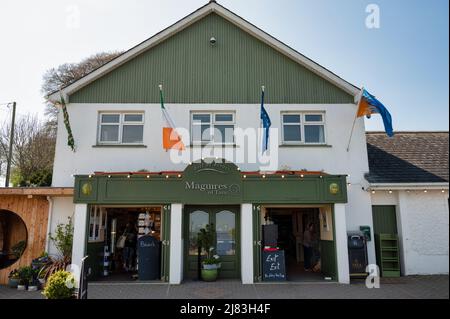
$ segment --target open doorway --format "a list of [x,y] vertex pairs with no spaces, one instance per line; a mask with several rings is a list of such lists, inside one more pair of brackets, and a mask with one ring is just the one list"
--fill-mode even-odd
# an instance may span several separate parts
[[[112,207],[90,206],[87,250],[89,273],[89,281],[112,281],[161,280],[162,274],[161,265],[162,211],[161,207]],[[146,244],[140,244],[144,239],[152,242],[151,248]],[[157,275],[148,276],[148,271]],[[152,249],[151,253],[147,249]]]
[[295,281],[308,282],[330,280],[336,280],[336,260],[333,230],[333,221],[331,207],[275,208],[266,208],[264,217],[265,223],[270,224],[272,223],[278,226],[278,246],[280,250],[284,250],[285,259],[286,277],[287,281]]

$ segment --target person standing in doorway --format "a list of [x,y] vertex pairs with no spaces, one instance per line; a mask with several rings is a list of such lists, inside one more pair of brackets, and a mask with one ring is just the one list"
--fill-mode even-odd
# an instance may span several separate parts
[[315,240],[315,234],[314,225],[312,222],[308,223],[307,227],[303,235],[304,258],[304,270],[308,272],[311,271],[311,262],[313,255],[313,248]]
[[136,254],[137,236],[137,231],[135,226],[131,223],[127,223],[126,228],[124,234],[126,237],[125,243],[123,251],[123,259],[124,267],[125,271],[132,271],[134,266],[134,262]]

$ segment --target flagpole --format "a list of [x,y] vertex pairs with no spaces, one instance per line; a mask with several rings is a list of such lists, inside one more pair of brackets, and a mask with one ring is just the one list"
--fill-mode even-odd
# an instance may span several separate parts
[[265,91],[265,87],[264,85],[261,86],[262,98],[261,96],[260,114],[260,119],[261,135],[261,139],[259,145],[261,145],[261,151],[263,155],[265,151],[264,146],[264,142],[265,138],[264,133],[265,135],[264,129],[263,120],[261,117],[262,107],[264,103],[263,99],[263,95]]
[[[161,111],[163,112],[164,103],[163,98],[163,86],[164,85],[160,84],[157,86],[159,87],[160,95],[160,101]],[[168,149],[165,149],[165,152],[168,152]]]
[[358,115],[359,107],[361,102],[363,90],[364,90],[364,87],[362,87],[360,92],[358,101],[356,111],[355,117],[353,122],[351,132],[350,134],[348,143],[346,151],[349,152],[351,142],[354,130],[354,129]]

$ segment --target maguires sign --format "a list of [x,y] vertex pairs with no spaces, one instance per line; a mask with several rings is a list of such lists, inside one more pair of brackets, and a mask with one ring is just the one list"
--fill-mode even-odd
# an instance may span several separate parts
[[184,190],[188,195],[189,201],[204,200],[209,197],[211,201],[224,202],[231,202],[234,200],[238,201],[242,196],[242,183],[240,171],[235,164],[220,160],[218,161],[203,161],[189,165],[184,172],[183,176]]

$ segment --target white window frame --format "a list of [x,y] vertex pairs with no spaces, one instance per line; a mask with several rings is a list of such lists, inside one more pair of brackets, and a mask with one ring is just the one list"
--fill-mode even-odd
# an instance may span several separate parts
[[[103,112],[99,112],[98,117],[98,122],[97,143],[100,145],[141,145],[143,144],[145,124],[145,116],[144,112],[135,111],[127,112],[112,112],[107,111]],[[143,132],[142,141],[134,143],[128,142],[122,142],[123,138],[123,132],[124,126],[132,126],[130,125],[143,126]],[[114,141],[101,141],[101,130],[103,125],[119,125],[118,140]],[[102,115],[119,115],[119,123],[102,123]],[[142,121],[125,121],[125,115],[138,115],[142,116]]]
[[[235,139],[234,132],[236,128],[236,117],[234,111],[192,111],[190,117],[190,121],[191,143],[193,145],[235,145]],[[203,124],[194,124],[194,118],[193,120],[194,115],[209,115],[210,119],[209,123],[205,121],[203,125],[209,124],[210,128],[211,138],[209,141],[194,141],[194,126],[199,126]],[[233,142],[215,142],[214,139],[215,125],[229,125],[233,126]],[[215,119],[216,115],[232,115],[232,121],[216,121]]]
[[[295,111],[286,111],[281,113],[281,117],[280,121],[281,125],[281,144],[284,145],[326,145],[327,141],[326,116],[325,112],[315,111],[306,111],[308,112],[303,111],[299,112]],[[324,142],[305,142],[305,126],[309,125],[323,125],[324,129]],[[284,136],[284,125],[300,125],[300,129],[301,139],[298,141],[285,141]],[[284,115],[296,115],[300,116],[300,123],[284,123]],[[307,115],[322,115],[322,121],[312,121],[306,122],[305,120]]]

